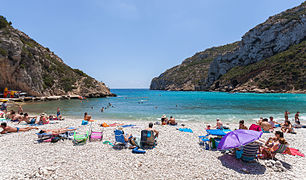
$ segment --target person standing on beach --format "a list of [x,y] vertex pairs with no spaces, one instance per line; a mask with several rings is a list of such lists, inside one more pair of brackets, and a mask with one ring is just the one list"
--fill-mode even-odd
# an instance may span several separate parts
[[296,124],[300,124],[299,113],[301,112],[297,112],[295,115],[295,122]]
[[285,120],[285,121],[288,120],[289,114],[290,114],[287,109],[284,114]]
[[38,129],[37,127],[33,127],[19,128],[18,127],[14,128],[9,126],[8,127],[6,122],[2,122],[4,123],[1,123],[1,128],[4,130],[0,132],[2,133],[0,134],[4,134],[14,132],[22,132],[29,131],[33,129]]

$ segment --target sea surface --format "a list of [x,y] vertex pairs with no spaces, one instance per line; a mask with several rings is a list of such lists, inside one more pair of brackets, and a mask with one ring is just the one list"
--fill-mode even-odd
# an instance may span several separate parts
[[[271,116],[278,120],[283,120],[285,109],[291,113],[289,117],[293,119],[294,115],[297,111],[301,112],[301,119],[306,120],[306,94],[273,94],[237,93],[211,92],[194,92],[172,91],[160,91],[144,89],[112,89],[112,92],[118,95],[117,97],[101,98],[93,98],[85,100],[65,100],[42,102],[35,102],[24,105],[24,111],[29,112],[41,113],[44,112],[48,114],[56,114],[57,107],[60,107],[63,116],[82,119],[84,112],[88,112],[92,117],[92,119],[136,120],[157,121],[164,113],[167,117],[172,116],[181,121],[195,121],[212,122],[219,118],[226,122],[237,122],[242,119],[246,121],[253,122],[261,117],[267,118]],[[102,107],[106,107],[105,112],[101,112]],[[112,106],[108,107],[109,102]]]

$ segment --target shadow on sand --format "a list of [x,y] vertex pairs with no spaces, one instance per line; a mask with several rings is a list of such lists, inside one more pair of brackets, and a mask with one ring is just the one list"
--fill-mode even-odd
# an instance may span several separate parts
[[239,173],[244,174],[264,174],[266,170],[266,167],[258,162],[259,161],[249,162],[244,162],[241,160],[235,158],[234,156],[226,154],[224,154],[218,157],[224,167],[234,170]]

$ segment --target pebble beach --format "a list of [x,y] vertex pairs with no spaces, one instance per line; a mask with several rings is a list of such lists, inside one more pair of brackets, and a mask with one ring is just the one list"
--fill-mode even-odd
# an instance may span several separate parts
[[[168,126],[154,125],[154,128],[159,131],[158,144],[153,150],[146,150],[146,154],[133,154],[131,149],[116,150],[110,145],[104,144],[100,141],[94,142],[88,142],[84,145],[80,146],[74,146],[71,140],[66,140],[55,143],[36,143],[38,130],[33,130],[26,132],[4,134],[0,136],[1,152],[0,150],[1,166],[1,174],[0,179],[229,179],[306,179],[306,159],[303,157],[279,154],[275,157],[279,160],[258,160],[249,164],[236,159],[232,155],[218,151],[205,150],[203,146],[199,145],[199,135],[205,135],[205,122],[183,122],[187,128],[191,128],[193,133],[179,131],[176,129],[182,127],[180,121],[178,126]],[[93,130],[102,130],[100,124],[104,122],[109,123],[135,124],[137,128],[124,128],[125,133],[132,134],[139,137],[141,130],[147,127],[149,122],[145,121],[119,121],[97,120],[90,125],[82,126],[80,119],[67,118],[63,121],[57,121],[53,124],[38,126],[39,129],[51,129],[69,127],[75,127],[79,133],[85,133],[91,126]],[[285,134],[285,137],[290,147],[299,149],[302,153],[306,152],[305,139],[306,128],[296,130],[297,134]],[[114,133],[115,127],[105,127],[103,141],[115,142]],[[266,140],[275,134],[272,133],[264,133],[262,139]],[[9,122],[9,126],[16,127],[25,127],[26,125],[19,125]],[[226,124],[233,130],[239,125]]]

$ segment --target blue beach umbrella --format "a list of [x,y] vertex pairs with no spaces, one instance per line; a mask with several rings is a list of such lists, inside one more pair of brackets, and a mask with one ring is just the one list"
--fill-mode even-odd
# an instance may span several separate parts
[[254,131],[250,130],[238,129],[240,130],[237,130],[230,132],[223,137],[220,142],[218,146],[218,150],[223,150],[227,149],[236,148],[247,144],[259,139],[262,136],[263,132]]

